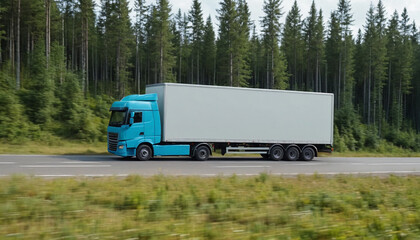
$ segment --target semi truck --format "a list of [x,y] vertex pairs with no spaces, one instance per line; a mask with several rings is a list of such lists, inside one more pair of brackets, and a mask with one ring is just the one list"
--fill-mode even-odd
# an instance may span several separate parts
[[135,157],[139,160],[148,160],[157,156],[188,156],[202,161],[208,159],[215,151],[219,151],[222,155],[231,153],[252,154],[260,154],[263,158],[275,160],[301,160],[310,161],[321,152],[331,152],[333,141],[333,125],[334,95],[329,93],[322,93],[246,88],[168,83],[147,85],[145,95],[129,95],[113,103],[110,109],[111,115],[108,128],[108,152],[124,157]]

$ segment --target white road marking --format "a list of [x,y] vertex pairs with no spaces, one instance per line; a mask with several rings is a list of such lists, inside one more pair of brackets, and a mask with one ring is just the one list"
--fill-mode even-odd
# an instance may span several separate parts
[[278,175],[286,175],[284,176],[291,175],[293,176],[298,175],[312,175],[316,174],[323,175],[348,175],[367,174],[420,174],[420,171],[374,171],[360,172],[357,171],[353,172],[322,172],[302,173],[271,173],[269,174]]
[[237,165],[239,166],[214,166],[217,168],[271,168],[271,166],[243,166]]
[[394,166],[405,165],[420,165],[420,162],[416,163],[349,163],[352,165],[358,165],[375,166],[379,166],[386,165],[391,166],[396,165]]
[[102,167],[111,167],[111,165],[20,165],[20,167],[27,168],[85,168]]
[[34,175],[32,176],[39,177],[109,177],[113,176],[120,177],[125,177],[129,175],[130,174],[83,174],[79,175],[69,174],[41,174],[39,175]]
[[0,164],[15,164],[17,162],[0,162]]
[[95,164],[100,163],[102,162],[98,162],[86,161],[87,162],[82,161],[78,161],[66,162],[61,162],[52,161],[48,162],[35,162],[38,164],[52,164],[50,163],[59,164]]

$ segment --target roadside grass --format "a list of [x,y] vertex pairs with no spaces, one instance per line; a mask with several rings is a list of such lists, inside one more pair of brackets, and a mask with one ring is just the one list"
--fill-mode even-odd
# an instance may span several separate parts
[[419,239],[420,230],[420,177],[411,176],[405,177],[390,176],[383,178],[340,175],[333,177],[324,177],[319,175],[284,178],[263,173],[255,177],[241,177],[237,176],[204,178],[196,177],[171,177],[159,175],[152,177],[143,177],[135,175],[124,178],[74,178],[46,179],[18,176],[0,178],[0,239],[257,239]]
[[44,142],[40,141],[27,141],[20,143],[14,143],[0,142],[0,154],[40,154],[51,155],[74,154],[107,154],[107,142],[95,142],[91,143],[72,140],[55,139],[54,141],[48,141]]

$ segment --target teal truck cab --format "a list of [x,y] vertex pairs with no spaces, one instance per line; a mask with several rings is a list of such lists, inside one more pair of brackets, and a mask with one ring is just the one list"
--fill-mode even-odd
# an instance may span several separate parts
[[[161,127],[160,116],[157,101],[157,95],[156,93],[141,95],[130,95],[125,97],[120,101],[114,102],[110,108],[111,116],[108,128],[108,152],[124,157],[130,157],[135,156],[140,160],[148,160],[153,156],[190,155],[190,145],[180,144],[161,144]],[[208,158],[208,151],[202,157]]]

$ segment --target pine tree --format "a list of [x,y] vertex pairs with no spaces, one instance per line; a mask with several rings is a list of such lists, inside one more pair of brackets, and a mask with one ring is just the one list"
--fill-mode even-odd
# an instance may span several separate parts
[[187,79],[189,75],[187,70],[189,66],[188,61],[187,61],[190,55],[191,47],[189,36],[188,27],[188,17],[185,13],[182,14],[180,9],[175,17],[176,33],[173,38],[175,38],[173,42],[177,42],[174,44],[176,55],[177,82],[182,83],[188,83]]
[[227,85],[234,86],[234,73],[233,69],[234,59],[234,47],[236,39],[237,29],[236,30],[237,17],[236,4],[234,0],[223,0],[220,4],[221,8],[217,10],[218,14],[219,26],[219,32],[217,42],[217,69],[218,78],[217,85]]
[[387,64],[386,49],[385,26],[384,8],[380,0],[376,9],[376,13],[372,4],[368,12],[366,23],[365,36],[365,44],[368,64],[367,67],[368,85],[367,90],[368,98],[368,116],[367,123],[373,123],[380,131],[380,126],[383,116],[383,90],[386,78],[386,68]]
[[291,75],[289,80],[291,89],[296,90],[300,89],[302,82],[302,76],[303,68],[302,64],[303,60],[303,48],[304,44],[302,36],[302,24],[300,10],[297,4],[296,0],[293,5],[286,18],[282,41],[282,48],[285,54],[286,59],[288,64],[288,73]]
[[[198,0],[194,0],[190,11],[189,12],[189,20],[192,25],[191,27],[192,31],[191,36],[192,44],[192,56],[191,54],[193,66],[195,63],[195,73],[196,73],[194,78],[196,78],[194,82],[200,85],[200,59],[202,46],[203,36],[204,25],[202,13],[201,4]],[[194,72],[194,68],[191,68],[192,72]]]
[[81,30],[82,36],[81,52],[82,60],[81,68],[82,70],[82,90],[86,96],[89,90],[89,25],[93,24],[93,22],[89,21],[92,17],[94,15],[93,10],[93,4],[92,0],[80,0],[79,8],[81,12],[82,32]]
[[265,76],[264,71],[264,64],[262,64],[263,56],[263,47],[260,39],[258,35],[257,36],[256,27],[254,23],[253,28],[253,30],[250,44],[251,46],[251,59],[252,75],[251,79],[250,86],[258,88],[263,85],[265,81],[262,80],[261,76]]
[[136,20],[135,24],[136,44],[136,55],[135,72],[134,76],[135,80],[136,88],[137,93],[140,94],[141,90],[142,71],[143,69],[144,56],[145,32],[144,25],[145,27],[145,17],[147,10],[147,8],[144,0],[136,0],[135,3]]
[[158,83],[169,82],[173,82],[175,79],[172,72],[172,69],[175,63],[175,60],[173,54],[173,48],[171,40],[173,36],[172,35],[170,29],[170,11],[171,11],[168,0],[158,0],[155,9],[156,13],[156,18],[152,27],[152,31],[156,37],[155,41],[156,50],[159,52],[156,52],[158,62],[156,71]]
[[[324,30],[323,17],[322,10],[319,10],[317,21],[315,28],[315,82],[315,91],[320,92],[322,91],[322,80],[321,82],[322,76],[323,67],[325,64],[325,55],[324,38],[325,38],[324,34]],[[324,79],[325,87],[325,91],[327,91],[327,83]]]
[[308,17],[305,21],[304,31],[305,49],[306,69],[306,73],[305,90],[315,90],[314,87],[315,86],[314,82],[315,78],[316,58],[316,35],[317,15],[317,11],[315,6],[315,2],[313,0]]
[[397,11],[394,11],[393,15],[389,21],[388,26],[386,32],[387,41],[387,45],[388,67],[387,77],[386,90],[384,95],[386,96],[385,101],[385,117],[388,122],[392,122],[391,118],[392,119],[397,119],[397,117],[393,114],[390,113],[394,111],[396,100],[396,92],[397,86],[396,81],[397,77],[396,75],[398,68],[397,69],[398,61],[398,49],[400,48],[401,38],[399,31],[399,17]]
[[402,123],[405,119],[407,112],[406,105],[407,107],[407,96],[410,92],[412,87],[411,83],[413,71],[412,67],[413,59],[413,48],[411,38],[411,32],[412,26],[409,21],[411,20],[408,16],[406,7],[401,14],[400,26],[401,42],[401,46],[399,50],[399,58],[401,70],[400,74],[398,77],[398,85],[397,87],[398,91],[397,102],[399,109],[397,124],[398,129],[400,128]]
[[234,86],[240,87],[244,87],[248,86],[248,81],[250,78],[251,69],[250,71],[250,54],[249,50],[250,46],[250,14],[248,6],[245,0],[238,0],[237,13],[238,13],[237,24],[237,32],[236,39],[234,47],[235,51],[234,58]]
[[287,85],[284,73],[280,73],[285,65],[285,61],[282,55],[279,50],[280,24],[280,18],[282,15],[280,6],[282,2],[281,0],[265,0],[263,8],[265,14],[262,20],[263,34],[265,35],[263,36],[265,47],[266,75],[266,81],[265,88],[282,88]]
[[[352,105],[352,97],[354,84],[353,75],[353,65],[352,61],[353,57],[352,52],[353,45],[353,41],[351,32],[350,27],[353,21],[351,11],[350,0],[340,0],[338,5],[337,16],[339,21],[340,27],[341,42],[340,46],[339,57],[338,62],[339,60],[338,89],[339,97],[338,107],[340,107],[342,102],[343,105]],[[343,95],[341,95],[341,89],[343,89]]]
[[336,12],[332,12],[330,16],[329,25],[328,35],[326,43],[326,52],[327,68],[326,66],[327,75],[326,79],[328,87],[328,92],[333,92],[335,97],[334,98],[335,103],[334,105],[337,109],[340,96],[339,91],[339,85],[337,79],[338,79],[339,71],[338,72],[339,67],[340,47],[341,42],[340,29],[340,24]]
[[207,19],[206,24],[204,28],[203,43],[203,49],[202,53],[203,65],[203,77],[204,75],[203,82],[204,84],[213,85],[215,84],[215,70],[216,54],[215,37],[215,33],[214,33],[212,21],[210,15]]

